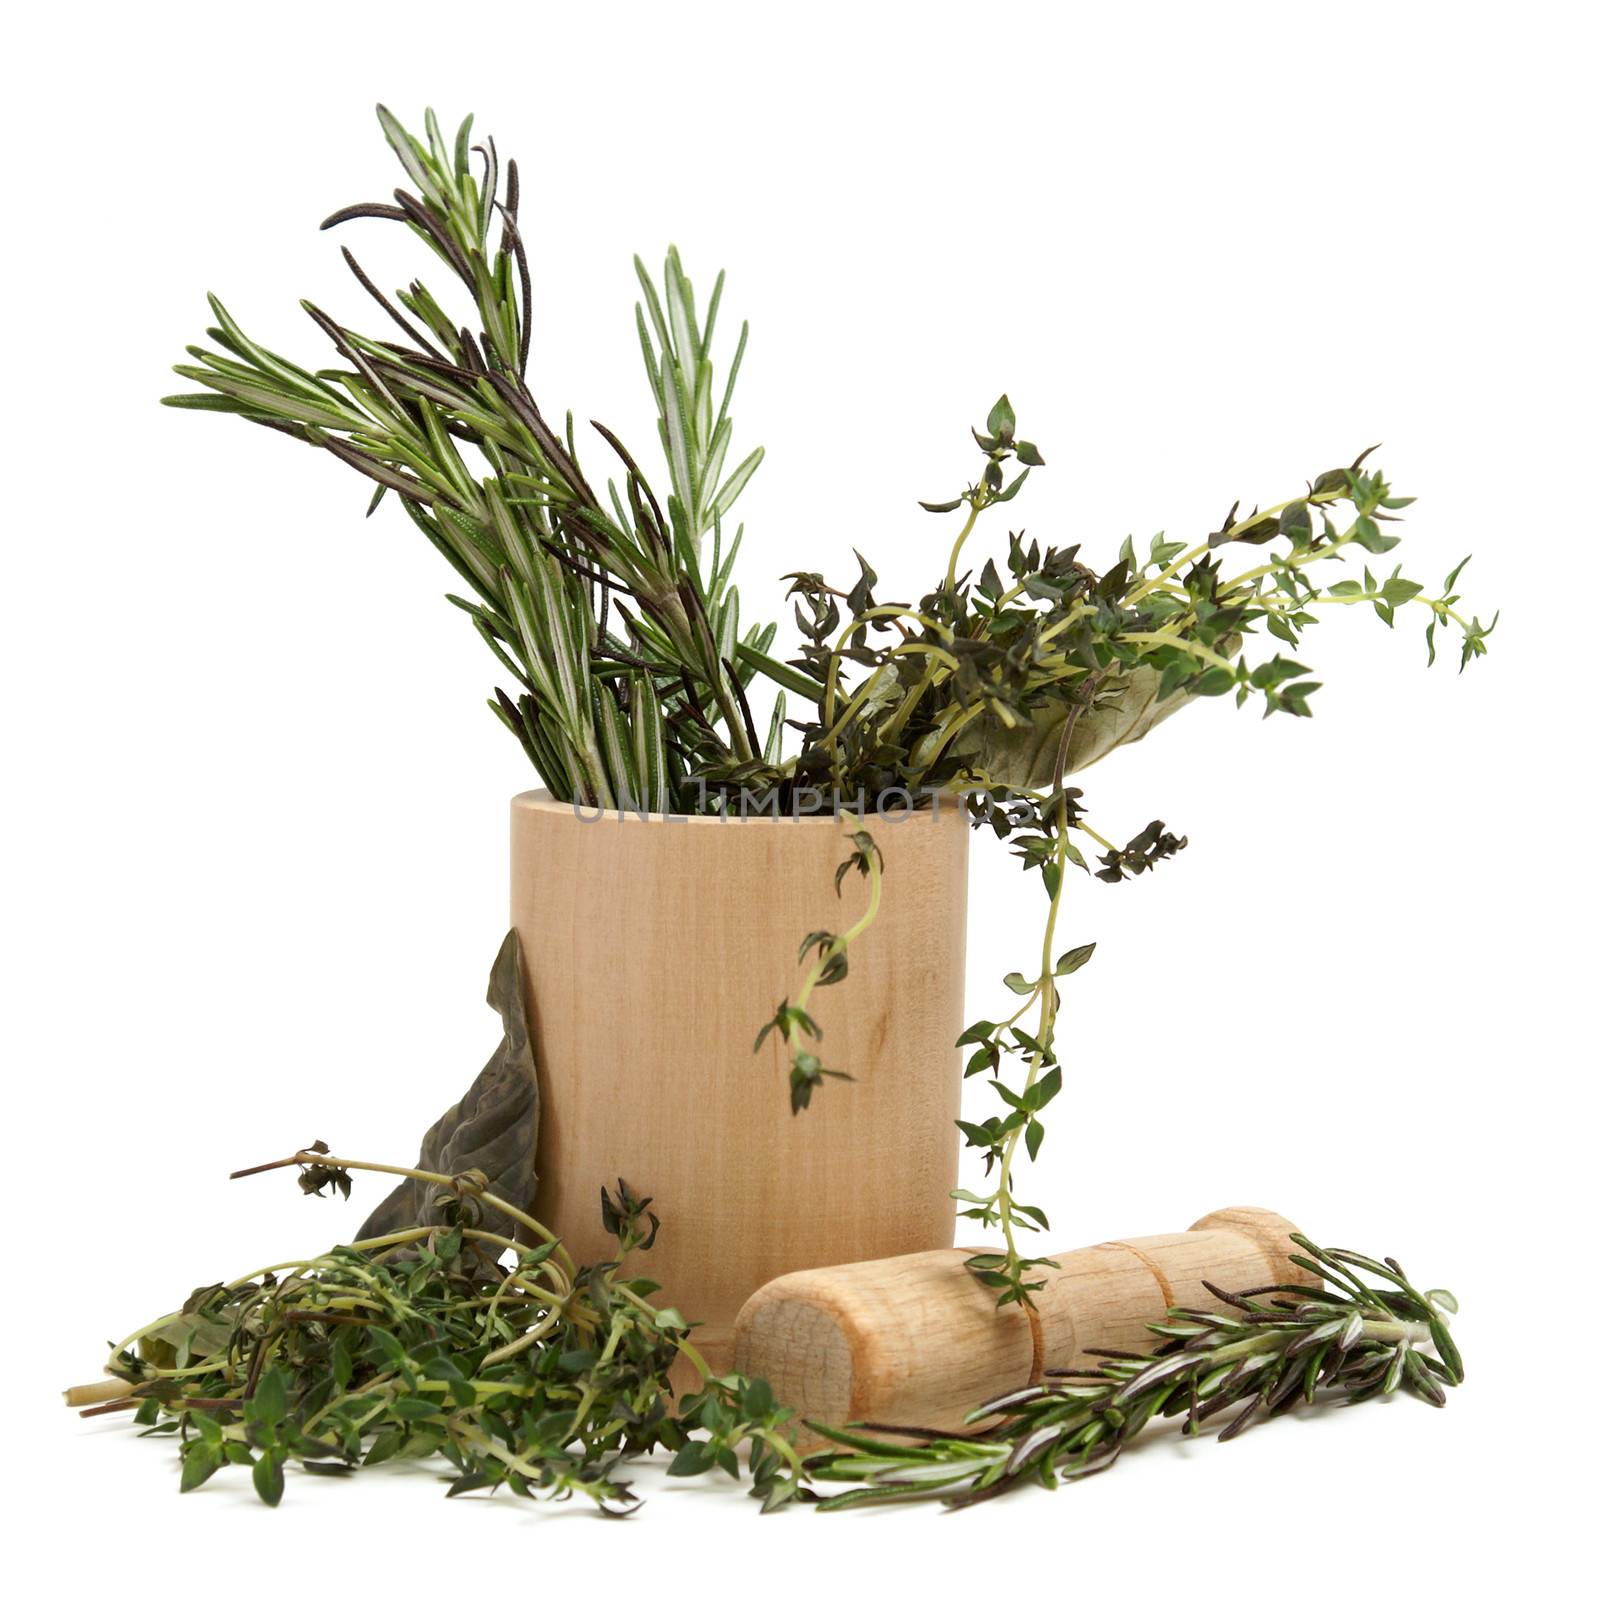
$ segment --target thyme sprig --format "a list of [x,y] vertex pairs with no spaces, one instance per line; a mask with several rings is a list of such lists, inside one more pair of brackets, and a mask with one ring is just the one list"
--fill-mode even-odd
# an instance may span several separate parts
[[843,820],[851,850],[835,871],[835,894],[841,894],[845,880],[853,870],[869,880],[868,903],[857,921],[841,934],[824,929],[809,932],[799,944],[799,962],[810,962],[795,1001],[780,1000],[773,1017],[758,1030],[753,1050],[759,1054],[768,1037],[776,1032],[788,1048],[790,1064],[789,1080],[791,1113],[796,1114],[810,1105],[814,1092],[826,1078],[853,1082],[852,1073],[825,1066],[810,1045],[822,1039],[822,1028],[808,1009],[814,990],[842,982],[849,972],[849,951],[874,923],[881,905],[883,874],[882,855],[871,834],[846,815]]
[[[442,1186],[439,1222],[348,1245],[196,1290],[182,1307],[114,1345],[107,1369],[132,1384],[129,1395],[98,1410],[130,1410],[148,1434],[176,1438],[182,1455],[181,1489],[192,1491],[225,1466],[247,1467],[261,1500],[278,1504],[290,1462],[312,1473],[341,1473],[391,1460],[441,1455],[454,1469],[449,1495],[502,1487],[519,1496],[585,1500],[611,1514],[626,1513],[640,1503],[620,1472],[631,1459],[661,1449],[674,1455],[669,1473],[685,1477],[714,1469],[748,1479],[767,1511],[798,1495],[802,1478],[788,1411],[776,1404],[766,1383],[710,1374],[678,1312],[649,1302],[659,1285],[624,1271],[628,1258],[652,1246],[658,1225],[648,1201],[622,1183],[601,1198],[604,1227],[617,1239],[615,1259],[577,1268],[558,1239],[528,1214],[488,1191],[480,1174],[440,1174],[333,1156],[321,1143],[248,1172],[293,1167],[306,1193],[348,1192],[353,1171],[388,1173]],[[669,1374],[680,1355],[690,1362],[702,1386],[678,1405]]]
[[1464,1365],[1446,1322],[1457,1303],[1446,1290],[1418,1291],[1391,1257],[1381,1261],[1343,1249],[1323,1250],[1296,1234],[1303,1255],[1292,1258],[1325,1280],[1322,1288],[1271,1286],[1237,1294],[1205,1285],[1224,1310],[1172,1308],[1163,1321],[1149,1326],[1163,1342],[1151,1356],[1105,1351],[1094,1369],[1057,1372],[978,1407],[967,1420],[982,1431],[971,1433],[811,1426],[840,1448],[807,1458],[810,1481],[854,1485],[821,1501],[825,1510],[933,1496],[964,1507],[1032,1483],[1052,1487],[1108,1469],[1151,1421],[1182,1416],[1182,1433],[1197,1436],[1210,1421],[1240,1406],[1217,1436],[1223,1441],[1300,1405],[1337,1396],[1354,1405],[1404,1389],[1436,1407],[1464,1377]]
[[[1484,652],[1493,627],[1458,611],[1459,563],[1433,597],[1397,564],[1387,576],[1320,581],[1358,555],[1386,555],[1401,543],[1392,526],[1410,502],[1366,463],[1371,450],[1308,481],[1303,492],[1241,517],[1237,501],[1215,531],[1192,544],[1157,535],[1142,554],[1129,539],[1104,574],[1083,563],[1079,547],[1045,547],[1010,533],[1003,574],[993,558],[965,565],[979,518],[1015,497],[1044,458],[1036,445],[1018,437],[1015,410],[1003,395],[974,436],[984,459],[979,477],[954,499],[923,504],[936,515],[966,510],[938,588],[917,603],[883,603],[875,595],[876,574],[859,555],[860,578],[847,590],[814,573],[793,576],[804,646],[786,668],[814,706],[796,756],[762,775],[779,792],[815,785],[848,795],[955,793],[964,796],[973,822],[1007,840],[1025,870],[1038,871],[1049,902],[1038,971],[1005,978],[1022,1003],[1010,1016],[976,1021],[961,1035],[969,1076],[987,1072],[1002,1106],[997,1114],[959,1123],[969,1147],[980,1152],[992,1189],[957,1191],[965,1216],[1001,1231],[1003,1250],[974,1255],[968,1266],[1006,1302],[1030,1300],[1046,1260],[1024,1256],[1020,1235],[1048,1226],[1043,1212],[1014,1198],[1019,1154],[1036,1159],[1046,1134],[1041,1114],[1063,1085],[1056,1044],[1060,981],[1090,959],[1092,942],[1060,950],[1061,907],[1072,867],[1112,884],[1146,874],[1189,842],[1155,819],[1119,846],[1088,824],[1080,790],[1066,778],[1137,739],[1189,700],[1224,695],[1304,718],[1319,684],[1296,655],[1319,607],[1367,604],[1387,627],[1407,605],[1424,612],[1430,664],[1440,628],[1462,630],[1462,665]],[[1228,572],[1223,560],[1235,545],[1259,554],[1243,571]],[[1287,649],[1260,656],[1246,650],[1263,633]],[[1010,1056],[1021,1061],[1021,1085],[1006,1083],[1001,1068]]]

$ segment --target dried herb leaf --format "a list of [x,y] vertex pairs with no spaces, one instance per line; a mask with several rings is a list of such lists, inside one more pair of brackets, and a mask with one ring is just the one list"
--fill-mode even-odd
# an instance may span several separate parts
[[[504,938],[491,973],[486,1001],[503,1019],[503,1039],[460,1102],[444,1113],[424,1135],[417,1167],[447,1173],[482,1172],[490,1192],[520,1209],[530,1209],[537,1187],[535,1161],[540,1115],[540,1100],[526,1012],[523,965],[517,933],[513,930]],[[446,1221],[439,1204],[456,1198],[446,1188],[409,1179],[397,1186],[364,1223],[357,1237],[369,1238]]]

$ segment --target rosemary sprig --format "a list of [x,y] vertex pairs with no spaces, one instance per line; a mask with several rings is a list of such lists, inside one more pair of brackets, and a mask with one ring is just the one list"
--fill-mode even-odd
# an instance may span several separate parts
[[[712,338],[723,285],[720,275],[701,327],[691,284],[671,250],[659,294],[641,264],[639,330],[673,489],[664,512],[638,465],[610,429],[594,424],[623,469],[604,503],[582,468],[570,411],[561,431],[548,424],[528,384],[531,279],[522,228],[517,164],[501,169],[493,139],[471,146],[469,117],[448,145],[430,111],[420,140],[380,106],[379,123],[416,192],[396,190],[393,201],[344,207],[324,227],[362,219],[399,221],[430,246],[472,301],[478,331],[460,325],[420,280],[388,299],[346,249],[348,267],[405,339],[361,335],[307,301],[303,307],[346,364],[314,373],[252,342],[214,295],[213,348],[195,345],[177,372],[206,391],[168,397],[170,406],[230,412],[323,449],[378,485],[368,513],[391,491],[469,589],[454,596],[515,684],[489,702],[557,796],[603,806],[660,811],[696,809],[697,788],[686,779],[702,765],[733,772],[768,752],[749,718],[743,690],[754,673],[740,651],[764,652],[775,634],[772,625],[740,632],[739,597],[730,579],[741,532],[722,550],[722,522],[762,459],[758,449],[723,476],[732,427],[729,409],[748,330],[744,329],[716,410]],[[713,537],[709,563],[700,556],[706,534]]]
[[1102,1351],[1097,1369],[1046,1374],[1042,1381],[988,1401],[967,1419],[985,1429],[966,1435],[810,1425],[840,1448],[806,1459],[810,1481],[854,1485],[821,1501],[825,1510],[935,1496],[964,1507],[1032,1483],[1051,1487],[1108,1469],[1153,1419],[1183,1417],[1182,1433],[1195,1436],[1215,1417],[1241,1406],[1217,1435],[1226,1442],[1250,1424],[1279,1416],[1298,1405],[1336,1396],[1353,1405],[1403,1389],[1438,1407],[1465,1372],[1445,1319],[1457,1306],[1446,1290],[1417,1291],[1392,1257],[1380,1261],[1346,1250],[1323,1250],[1296,1234],[1303,1255],[1292,1259],[1324,1278],[1323,1289],[1275,1286],[1235,1295],[1206,1284],[1226,1311],[1173,1308],[1163,1322],[1150,1326],[1164,1343],[1149,1357]]

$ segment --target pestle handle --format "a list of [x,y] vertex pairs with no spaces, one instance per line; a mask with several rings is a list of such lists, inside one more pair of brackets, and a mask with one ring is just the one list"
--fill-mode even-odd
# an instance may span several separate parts
[[1161,1320],[1170,1305],[1211,1306],[1203,1279],[1234,1292],[1276,1284],[1313,1284],[1316,1280],[1290,1262],[1294,1225],[1275,1213],[1252,1206],[1210,1212],[1185,1232],[1108,1242],[1054,1256],[1055,1269],[1041,1268],[1037,1329],[1018,1305],[996,1309],[993,1292],[977,1282],[964,1265],[968,1250],[943,1250],[792,1273],[772,1281],[749,1297],[735,1327],[735,1370],[768,1379],[778,1400],[806,1418],[833,1425],[849,1421],[958,1429],[974,1405],[1027,1382],[1036,1370],[1093,1365],[1088,1348],[1148,1351],[1156,1344],[1145,1324]]

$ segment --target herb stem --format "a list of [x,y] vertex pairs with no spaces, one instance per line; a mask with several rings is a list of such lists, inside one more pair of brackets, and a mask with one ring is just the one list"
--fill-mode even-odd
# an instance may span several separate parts
[[[818,950],[812,961],[797,997],[796,1005],[801,1010],[805,1010],[824,970],[836,957],[845,953],[871,927],[877,916],[881,905],[882,871],[878,853],[875,846],[864,851],[868,869],[869,887],[868,905],[860,918],[846,931]],[[841,814],[841,825],[853,824],[859,830],[863,825],[861,820],[846,812]]]
[[1124,641],[1146,648],[1174,647],[1210,664],[1231,672],[1235,669],[1227,658],[1176,633],[1168,631],[1159,631],[1154,633],[1128,632],[1121,636]]
[[1095,841],[1099,846],[1108,851],[1115,850],[1110,841],[1080,819],[1071,825],[1077,830]]
[[952,545],[945,582],[945,589],[953,595],[956,586],[958,562],[963,548],[987,502],[987,497],[981,486],[972,493],[969,513],[963,526]]
[[[1054,970],[1054,944],[1059,914],[1065,891],[1069,836],[1066,826],[1060,826],[1055,853],[1056,880],[1051,898],[1041,950],[1041,974],[1035,989],[1039,1011],[1038,1048],[1030,1051],[1023,1091],[1024,1101],[1036,1084],[1040,1072],[1052,1052],[1053,1029],[1057,997]],[[1006,1245],[1008,1274],[1020,1280],[1020,1256],[1013,1222],[1012,1165],[1029,1119],[1024,1119],[1008,1134],[1001,1156],[996,1194],[996,1208]]]
[[829,651],[829,662],[821,703],[823,718],[828,724],[828,731],[823,736],[824,741],[837,734],[840,724],[832,721],[838,692],[839,665],[845,645],[854,634],[876,620],[888,620],[903,618],[926,622],[925,618],[908,606],[873,606],[853,618],[845,627]]
[[1232,594],[1245,585],[1266,576],[1289,569],[1295,570],[1335,556],[1355,538],[1355,530],[1353,526],[1327,543],[1311,545],[1305,549],[1246,570],[1217,587],[1218,598]]
[[[294,1166],[306,1167],[319,1166],[336,1169],[371,1171],[404,1178],[463,1192],[462,1180],[458,1177],[406,1167],[337,1157],[325,1152],[302,1150],[292,1156],[230,1173],[231,1180]],[[480,1199],[554,1246],[554,1253],[570,1276],[575,1276],[576,1268],[564,1245],[543,1223],[484,1188],[469,1184],[464,1191],[474,1199]]]
[[854,693],[837,719],[816,742],[820,748],[832,748],[855,716],[871,704],[873,695],[895,659],[905,656],[928,655],[941,666],[953,671],[959,666],[957,658],[941,646],[924,642],[908,642],[897,646]]

